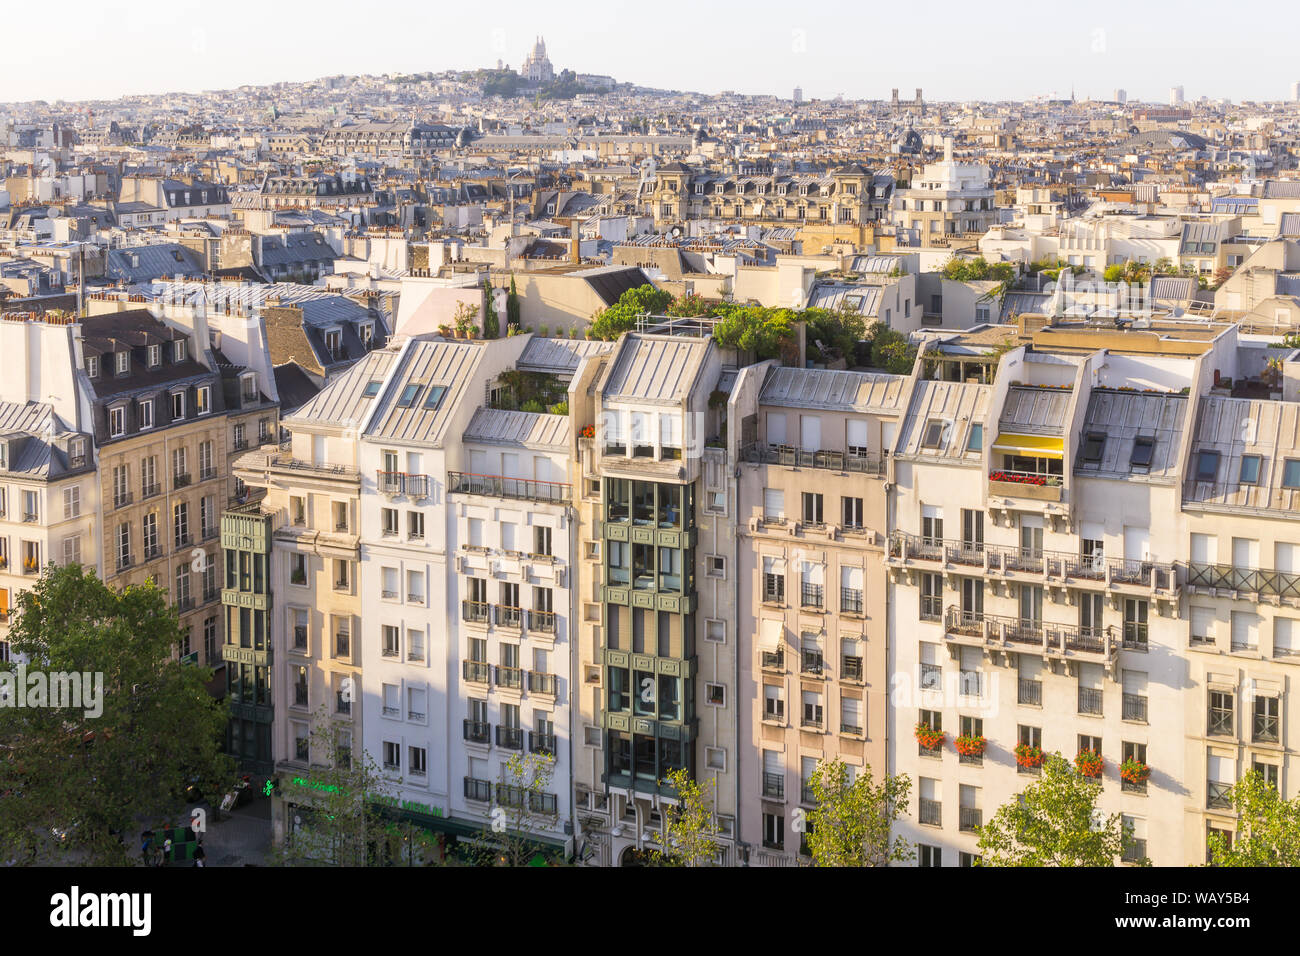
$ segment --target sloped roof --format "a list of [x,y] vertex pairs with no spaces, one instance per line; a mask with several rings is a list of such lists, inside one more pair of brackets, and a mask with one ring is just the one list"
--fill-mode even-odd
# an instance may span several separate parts
[[[1176,480],[1179,467],[1178,453],[1186,418],[1188,400],[1185,396],[1169,394],[1151,394],[1095,388],[1090,396],[1080,434],[1080,454],[1075,465],[1075,474],[1081,477],[1101,477],[1128,480],[1135,477],[1151,481],[1167,482]],[[1140,436],[1154,438],[1151,466],[1145,471],[1134,472],[1131,461],[1135,439]],[[1100,461],[1095,463],[1082,461],[1082,449],[1089,434],[1105,435]]]
[[692,386],[713,340],[672,336],[634,334],[625,335],[604,386],[603,397],[608,401],[643,401],[670,404],[683,402]]
[[894,414],[899,412],[907,379],[903,376],[839,370],[802,369],[777,366],[771,370],[761,392],[759,404],[821,409]]
[[377,397],[366,397],[363,393],[367,384],[373,380],[383,380],[396,358],[396,353],[390,350],[380,350],[368,353],[356,363],[332,380],[312,398],[291,415],[285,417],[284,422],[290,429],[296,424],[322,424],[360,427],[370,412]]
[[477,409],[464,434],[464,442],[516,445],[537,450],[567,451],[570,435],[568,416],[529,412],[502,410],[482,407]]
[[[955,382],[923,380],[917,383],[896,443],[896,455],[901,456],[978,466],[982,463],[981,453],[967,451],[972,427],[979,424],[983,429],[983,445],[987,448],[992,438],[986,420],[994,386]],[[943,431],[943,438],[938,448],[922,448],[926,424],[935,420],[952,424]]]

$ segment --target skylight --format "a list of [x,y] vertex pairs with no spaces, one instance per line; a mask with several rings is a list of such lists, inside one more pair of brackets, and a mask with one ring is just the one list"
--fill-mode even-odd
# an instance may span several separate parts
[[409,407],[413,405],[421,388],[420,384],[410,383],[404,387],[396,403],[398,407]]
[[363,397],[374,397],[379,393],[382,383],[378,380],[373,380],[368,382],[363,392]]

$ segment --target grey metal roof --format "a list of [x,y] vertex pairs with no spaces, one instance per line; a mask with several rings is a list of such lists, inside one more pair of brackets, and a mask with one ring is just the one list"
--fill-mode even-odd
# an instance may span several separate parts
[[[1094,463],[1084,462],[1080,453],[1075,468],[1075,475],[1082,477],[1092,476],[1128,480],[1136,475],[1152,481],[1169,482],[1177,479],[1179,464],[1178,454],[1188,406],[1188,397],[1169,393],[1151,394],[1094,388],[1089,400],[1079,438],[1081,452],[1089,433],[1105,435],[1100,462]],[[1134,471],[1131,464],[1134,441],[1139,436],[1154,438],[1151,466],[1145,471]]]
[[644,335],[632,333],[624,336],[602,392],[605,401],[642,401],[672,404],[683,402],[693,384],[713,340],[673,336]]
[[[1185,490],[1185,500],[1226,507],[1268,510],[1280,517],[1300,517],[1300,490],[1283,488],[1281,484],[1286,458],[1300,458],[1300,406],[1295,403],[1234,398],[1208,395],[1201,401]],[[1220,457],[1214,482],[1196,480],[1198,453],[1203,450],[1219,452]],[[1242,455],[1260,455],[1258,485],[1244,485],[1239,482]]]
[[191,250],[178,243],[155,244],[109,250],[107,255],[106,274],[109,278],[134,283],[141,283],[171,275],[195,275],[204,272],[204,267],[199,256]]
[[1300,238],[1300,212],[1283,212],[1280,218],[1278,233],[1278,237],[1291,238]]
[[810,291],[807,304],[810,309],[814,307],[837,311],[844,310],[867,316],[877,316],[881,300],[881,289],[875,286],[839,284],[835,283],[817,282]]
[[999,422],[1000,431],[1040,434],[1061,435],[1065,420],[1072,394],[1071,390],[1025,386],[1013,386],[1009,388]]
[[[11,454],[5,474],[39,478],[57,477],[69,470],[67,458],[52,440],[56,438],[64,439],[74,435],[54,412],[51,404],[34,402],[0,402],[0,436],[18,440]],[[91,460],[89,451],[90,441],[87,435],[87,469]]]
[[1300,182],[1294,181],[1265,181],[1262,198],[1275,199],[1289,199],[1300,198]]
[[516,445],[539,450],[567,451],[570,433],[568,416],[484,408],[476,410],[464,434],[464,441],[469,442]]
[[[928,460],[956,461],[979,467],[982,461],[981,454],[966,451],[972,426],[983,425],[983,446],[988,447],[993,437],[985,422],[994,387],[990,385],[925,380],[917,382],[896,446],[896,455]],[[921,448],[926,424],[932,421],[951,423],[951,427],[944,430],[944,440],[937,449]]]
[[886,275],[895,269],[901,267],[902,256],[873,255],[871,256],[854,256],[851,263],[851,270],[858,273],[867,274],[879,274]]
[[614,343],[600,340],[543,338],[534,337],[525,347],[516,365],[519,370],[564,375],[570,375],[575,372],[582,359],[590,355],[613,351]]
[[899,412],[907,380],[905,376],[838,370],[802,369],[786,367],[773,368],[762,388],[760,404],[781,406],[895,414]]
[[1053,296],[1049,293],[1029,293],[1012,291],[1007,293],[1003,298],[1000,315],[1004,319],[1014,315],[1025,314],[1043,314],[1050,310]]
[[1195,278],[1179,276],[1157,276],[1152,279],[1150,286],[1150,296],[1156,304],[1164,305],[1189,302],[1194,296],[1199,287]]
[[363,393],[367,384],[373,381],[382,381],[396,359],[397,352],[385,349],[369,352],[353,365],[332,380],[308,402],[283,421],[291,429],[296,424],[322,424],[360,427],[370,412],[377,397],[365,397]]
[[[368,438],[437,445],[442,443],[451,414],[465,393],[468,383],[484,352],[483,344],[412,340],[403,353],[400,367],[396,369],[388,386],[380,396],[381,405],[375,414],[367,431]],[[447,390],[436,408],[425,408],[428,386],[442,386]],[[412,384],[421,386],[410,407],[400,407],[397,403],[406,386]]]

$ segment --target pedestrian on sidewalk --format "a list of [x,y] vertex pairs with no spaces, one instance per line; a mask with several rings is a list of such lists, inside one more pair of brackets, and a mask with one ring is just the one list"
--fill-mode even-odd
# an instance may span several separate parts
[[201,838],[198,842],[193,854],[195,867],[205,867],[206,853]]

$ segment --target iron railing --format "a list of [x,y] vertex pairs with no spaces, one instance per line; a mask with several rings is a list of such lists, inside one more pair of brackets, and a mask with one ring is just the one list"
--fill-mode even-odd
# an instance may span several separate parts
[[1122,719],[1146,723],[1148,719],[1148,700],[1147,696],[1126,693],[1122,694]]
[[448,492],[453,493],[462,493],[493,497],[546,502],[564,502],[570,500],[572,486],[567,483],[543,481],[492,475],[456,472],[448,472]]
[[1103,712],[1103,695],[1100,689],[1080,687],[1078,691],[1078,714],[1101,715]]
[[498,665],[495,669],[495,680],[496,686],[514,689],[522,689],[523,683],[523,670],[518,667]]
[[463,660],[463,676],[466,681],[474,683],[485,684],[490,684],[490,665],[483,661]]
[[1042,680],[1019,678],[1018,683],[1018,704],[1041,706],[1042,702]]
[[1300,574],[1272,570],[1241,568],[1232,565],[1189,563],[1187,567],[1186,585],[1269,595],[1286,598],[1300,598]]
[[937,826],[942,826],[941,801],[925,798],[920,798],[918,819],[921,824]]
[[774,464],[790,467],[819,469],[879,476],[885,474],[886,460],[877,456],[848,455],[844,452],[827,450],[807,451],[784,445],[772,445],[760,442],[753,442],[741,447],[740,456],[743,461],[762,464]]
[[768,772],[764,772],[762,776],[762,793],[764,797],[781,800],[784,800],[784,774]]
[[948,637],[974,638],[983,643],[996,643],[1032,645],[1061,653],[1085,653],[1111,657],[1117,652],[1119,643],[1114,627],[1101,628],[1089,628],[1030,619],[1012,618],[964,610],[951,605],[946,611],[945,630]]
[[467,741],[484,744],[490,743],[490,723],[483,721],[477,721],[469,719],[463,719],[463,738]]
[[959,807],[959,830],[962,832],[976,832],[982,824],[982,812],[980,809],[971,807]]
[[528,671],[528,692],[552,696],[556,695],[557,678],[555,674],[532,671]]
[[522,728],[499,725],[495,728],[497,746],[511,750],[522,751],[524,740]]

